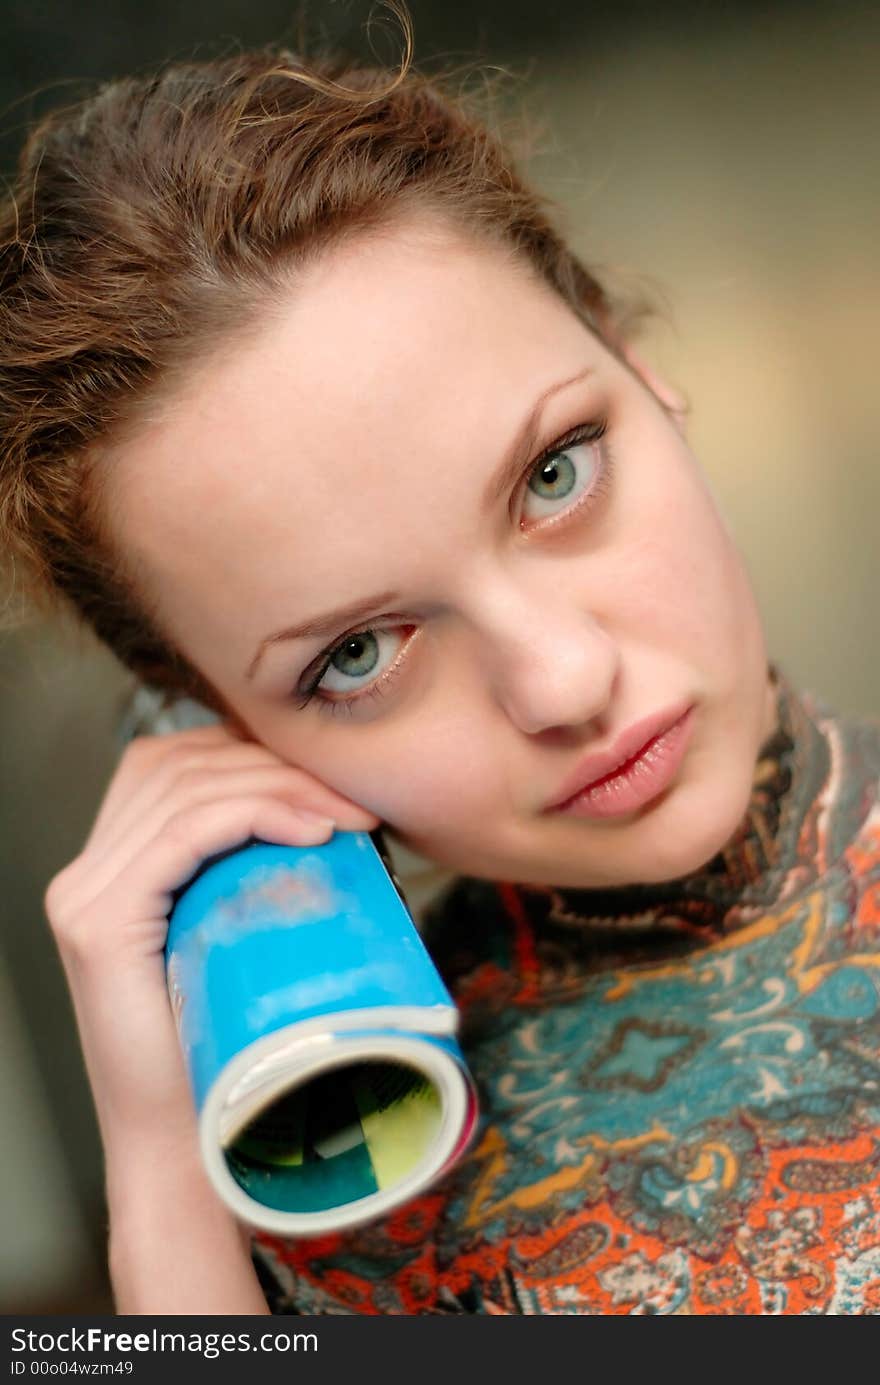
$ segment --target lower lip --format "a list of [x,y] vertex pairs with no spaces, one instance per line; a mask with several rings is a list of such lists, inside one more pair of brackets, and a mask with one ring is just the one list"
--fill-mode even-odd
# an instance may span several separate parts
[[637,758],[612,775],[589,787],[560,806],[556,811],[579,817],[596,819],[617,817],[631,813],[651,802],[670,785],[682,761],[690,738],[694,710],[692,706],[671,728],[645,746]]

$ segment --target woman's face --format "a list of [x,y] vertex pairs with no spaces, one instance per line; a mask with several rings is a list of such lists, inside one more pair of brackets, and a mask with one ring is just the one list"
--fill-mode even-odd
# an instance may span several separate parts
[[[624,366],[550,289],[500,250],[474,244],[435,221],[407,222],[334,248],[276,303],[263,330],[209,362],[116,457],[108,478],[111,525],[170,633],[258,741],[380,817],[405,845],[456,871],[491,878],[584,887],[673,879],[703,864],[729,840],[746,811],[757,752],[776,720],[760,618],[747,573],[686,441],[671,393],[639,365]],[[688,748],[670,787],[635,812],[597,821],[551,810],[587,752],[604,749],[637,720],[681,704],[694,704]],[[549,466],[534,460],[557,445]]]

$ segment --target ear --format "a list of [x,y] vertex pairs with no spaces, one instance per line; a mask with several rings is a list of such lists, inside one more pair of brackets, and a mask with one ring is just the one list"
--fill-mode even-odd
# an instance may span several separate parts
[[686,427],[686,417],[689,410],[689,404],[685,397],[657,373],[629,343],[622,343],[620,349],[622,354],[633,371],[670,413],[677,428],[684,436]]

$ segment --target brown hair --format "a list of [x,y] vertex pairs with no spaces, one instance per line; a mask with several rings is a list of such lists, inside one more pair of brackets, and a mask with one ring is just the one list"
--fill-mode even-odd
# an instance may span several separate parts
[[142,418],[144,408],[215,345],[259,324],[269,296],[291,265],[303,264],[339,237],[378,224],[406,205],[439,211],[467,230],[513,248],[611,345],[623,328],[623,313],[554,229],[542,199],[516,174],[510,149],[473,110],[480,98],[446,77],[426,77],[412,67],[412,25],[402,2],[391,0],[406,42],[398,73],[328,52],[306,63],[278,46],[211,60],[170,64],[155,75],[114,80],[72,107],[52,112],[30,132],[21,154],[17,179],[0,214],[0,541],[25,593],[39,607],[75,613],[143,681],[171,693],[188,693],[221,713],[228,710],[162,629],[121,554],[114,552],[100,515],[98,460]]

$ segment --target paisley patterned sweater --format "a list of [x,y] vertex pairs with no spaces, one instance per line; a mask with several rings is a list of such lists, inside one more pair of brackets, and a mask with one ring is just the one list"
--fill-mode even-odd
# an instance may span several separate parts
[[457,878],[426,915],[424,938],[461,1012],[461,1042],[478,1087],[483,1116],[468,1155],[442,1181],[389,1217],[359,1229],[299,1242],[252,1231],[252,1257],[272,1312],[338,1314],[880,1314],[880,722],[843,717],[793,686],[773,664],[779,725],[758,753],[748,811],[732,841],[699,871],[675,881],[603,890],[550,889]]

